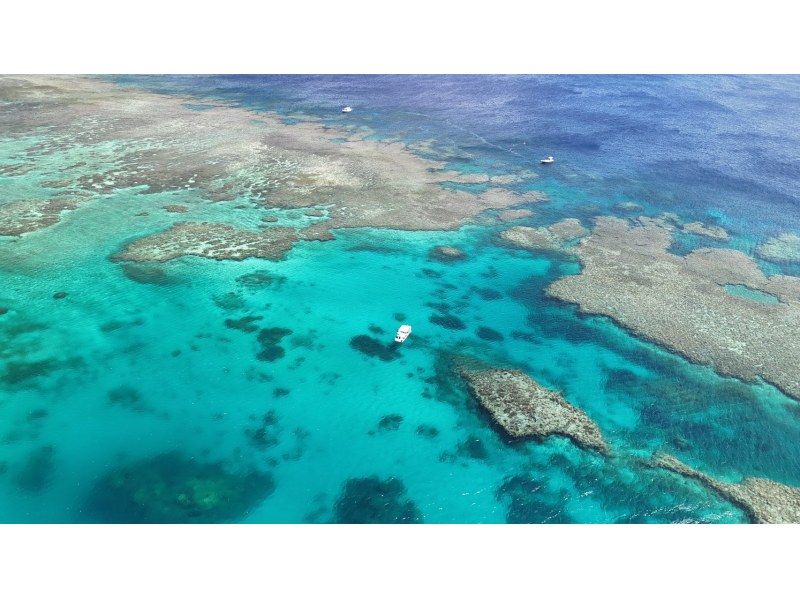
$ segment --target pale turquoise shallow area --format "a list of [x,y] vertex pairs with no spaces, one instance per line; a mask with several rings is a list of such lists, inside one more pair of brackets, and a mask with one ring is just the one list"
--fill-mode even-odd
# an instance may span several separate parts
[[[448,233],[359,230],[337,231],[334,242],[299,242],[282,261],[221,262],[197,258],[174,259],[137,281],[109,258],[131,239],[162,230],[177,221],[220,221],[255,229],[265,212],[246,201],[213,204],[188,191],[146,195],[130,189],[84,204],[55,226],[17,238],[0,238],[0,304],[10,310],[0,317],[0,353],[6,368],[0,382],[0,522],[66,522],[107,520],[91,502],[94,485],[116,467],[174,451],[198,462],[221,462],[230,470],[256,470],[273,476],[275,489],[236,520],[251,522],[327,522],[336,520],[335,504],[348,480],[373,476],[399,479],[425,522],[744,522],[745,513],[698,485],[644,464],[655,450],[665,450],[725,480],[754,475],[800,485],[800,407],[772,387],[727,379],[633,336],[607,319],[580,316],[575,308],[547,299],[542,291],[554,278],[578,272],[578,263],[554,255],[511,250],[492,243],[497,226],[470,226]],[[482,413],[447,367],[448,354],[468,354],[500,366],[520,368],[547,386],[556,388],[597,422],[612,448],[608,458],[580,449],[564,438],[512,443]],[[546,191],[552,199],[522,223],[539,226],[566,216],[581,218],[585,224],[629,196],[597,193],[550,177],[528,185]],[[230,328],[225,321],[254,315],[256,328],[281,327],[292,331],[279,342],[286,354],[273,362],[258,360],[257,333]],[[0,201],[47,192],[38,185],[57,164],[44,163],[23,176],[0,176]],[[367,334],[386,347],[401,319],[415,326],[413,336],[386,361],[353,349],[351,339]],[[428,259],[428,250],[439,243],[458,246],[468,259],[445,264]],[[443,328],[429,319],[444,312],[463,322],[463,329]],[[0,140],[0,158],[7,163],[24,147]],[[302,223],[303,211],[276,211],[281,223]],[[135,391],[138,402],[111,401],[121,388]],[[161,206],[181,202],[191,207],[188,214],[166,213]],[[675,251],[688,251],[704,242],[687,237]],[[10,364],[28,364],[33,370],[10,376]],[[475,334],[481,325],[497,332],[496,341]],[[379,426],[385,416],[401,416],[399,426]],[[739,235],[729,244],[752,247],[752,240]],[[268,413],[267,437],[254,435]],[[661,208],[635,196],[651,214]],[[749,300],[763,300],[737,288],[732,291]],[[479,164],[463,163],[462,171],[481,171]],[[503,171],[499,157],[492,168]]]

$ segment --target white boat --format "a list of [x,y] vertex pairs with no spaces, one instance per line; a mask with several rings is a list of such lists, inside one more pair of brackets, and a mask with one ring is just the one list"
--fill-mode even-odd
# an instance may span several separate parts
[[545,165],[549,165],[554,163],[555,161],[553,156],[548,156],[545,158],[540,160],[540,164]]
[[352,108],[349,106],[344,106],[341,111],[344,113],[347,113],[352,112]]
[[403,343],[408,337],[412,331],[412,326],[405,324],[400,326],[397,332],[394,340],[398,343]]

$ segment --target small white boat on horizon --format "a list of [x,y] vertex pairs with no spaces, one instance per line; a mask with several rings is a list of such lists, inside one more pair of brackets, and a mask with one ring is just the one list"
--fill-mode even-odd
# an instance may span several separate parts
[[400,326],[398,330],[394,339],[396,343],[403,343],[408,337],[412,331],[412,326],[405,324]]
[[547,157],[540,160],[540,164],[545,165],[550,165],[554,163],[555,161],[553,156],[547,156]]
[[341,112],[346,113],[352,112],[352,108],[350,106],[346,106],[342,108]]

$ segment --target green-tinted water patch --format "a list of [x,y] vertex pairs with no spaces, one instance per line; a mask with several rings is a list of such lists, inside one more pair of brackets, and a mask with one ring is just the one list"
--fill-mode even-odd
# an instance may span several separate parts
[[779,299],[775,296],[766,292],[757,289],[753,289],[747,286],[738,284],[726,284],[724,287],[727,293],[733,296],[768,305],[775,305],[779,303]]

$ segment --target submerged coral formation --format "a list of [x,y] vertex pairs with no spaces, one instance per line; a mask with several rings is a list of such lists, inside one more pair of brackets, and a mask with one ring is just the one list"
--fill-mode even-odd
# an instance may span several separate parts
[[800,523],[800,488],[786,485],[762,478],[747,477],[738,483],[723,482],[686,465],[673,456],[663,453],[657,453],[653,459],[653,465],[672,471],[683,476],[695,479],[745,510],[755,523]]
[[561,393],[547,389],[519,370],[495,369],[475,369],[465,366],[457,366],[457,371],[466,381],[474,397],[487,411],[498,425],[514,438],[532,437],[542,439],[554,434],[568,437],[580,446],[606,453],[608,448],[597,425],[582,411],[564,399]]
[[204,463],[174,451],[112,469],[96,483],[88,499],[86,513],[91,519],[112,523],[202,523],[236,521],[244,517],[274,490],[274,482],[271,474],[251,469],[238,473],[229,472],[221,463],[212,462]]
[[566,218],[547,227],[538,227],[516,226],[499,233],[498,238],[501,243],[523,249],[538,250],[563,251],[567,249],[567,243],[572,240],[586,235],[588,232],[576,218]]
[[160,233],[142,238],[131,243],[114,257],[119,260],[137,262],[164,262],[183,256],[196,256],[220,260],[234,260],[238,261],[253,257],[276,260],[282,258],[291,247],[297,237],[295,229],[275,227],[256,232],[238,229],[228,225],[203,222],[205,223],[179,223]]
[[727,240],[729,236],[728,232],[723,227],[714,225],[708,225],[697,221],[684,224],[681,230],[684,232],[703,236],[717,240]]
[[341,494],[334,507],[335,517],[335,522],[360,524],[371,523],[423,523],[423,517],[415,503],[406,496],[406,488],[402,481],[393,477],[383,480],[374,475],[368,477],[351,479],[346,482]]
[[55,199],[51,200],[38,200],[14,201],[7,203],[0,203],[0,236],[17,236],[51,226],[59,222],[62,212],[75,209],[78,205],[76,201],[69,199]]
[[[698,249],[684,257],[667,252],[672,239],[672,228],[653,220],[631,225],[624,220],[612,217],[600,217],[590,237],[580,243],[577,252],[583,266],[582,273],[557,279],[546,290],[550,296],[579,305],[581,311],[609,316],[640,335],[675,350],[694,362],[711,365],[721,373],[750,381],[762,378],[795,398],[800,398],[800,371],[796,366],[800,345],[800,278],[785,276],[765,276],[752,259],[739,251],[724,249]],[[740,285],[778,297],[779,303],[770,304],[733,295],[726,290],[725,285]]]
[[768,239],[763,243],[757,246],[755,250],[757,256],[764,260],[776,263],[800,263],[800,236],[792,233],[783,233]]

